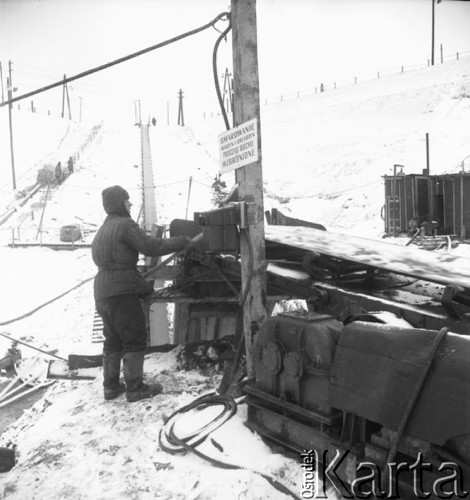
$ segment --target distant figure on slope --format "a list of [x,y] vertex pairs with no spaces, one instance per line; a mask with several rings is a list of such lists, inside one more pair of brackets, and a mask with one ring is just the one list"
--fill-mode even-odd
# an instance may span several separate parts
[[156,119],[154,116],[151,121],[152,125],[155,126],[156,126]]
[[68,167],[69,175],[73,173],[74,169],[74,161],[72,157],[70,156],[68,160]]
[[[151,397],[163,391],[159,383],[147,385],[143,381],[144,352],[147,344],[147,330],[144,312],[142,308],[141,299],[153,293],[153,286],[140,275],[136,267],[140,253],[149,256],[158,256],[189,248],[191,239],[183,236],[166,239],[149,237],[130,217],[130,204],[128,192],[120,186],[111,186],[102,191],[103,207],[108,215],[96,235],[92,243],[92,258],[98,269],[94,284],[94,295],[96,303],[96,310],[103,320],[105,338],[103,352],[104,398],[108,400],[116,398],[125,390],[127,401],[132,402]],[[121,357],[123,362],[125,389],[119,380]]]
[[57,184],[61,184],[62,180],[62,171],[61,162],[59,161],[56,166],[55,169],[55,174],[56,182]]

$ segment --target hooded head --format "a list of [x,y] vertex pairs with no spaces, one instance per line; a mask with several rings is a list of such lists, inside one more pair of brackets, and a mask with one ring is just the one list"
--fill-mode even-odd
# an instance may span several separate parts
[[102,191],[102,195],[103,205],[104,209],[108,215],[113,215],[130,216],[129,212],[126,207],[124,202],[129,199],[129,195],[127,191],[119,185],[115,185],[107,188]]

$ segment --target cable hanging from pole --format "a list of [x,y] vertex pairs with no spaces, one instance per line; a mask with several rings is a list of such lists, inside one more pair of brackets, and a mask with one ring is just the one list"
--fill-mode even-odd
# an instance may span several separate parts
[[227,131],[231,128],[229,123],[227,114],[225,109],[218,79],[217,60],[217,54],[220,43],[227,35],[231,29],[231,19],[229,16],[229,23],[226,29],[221,33],[216,42],[214,46],[213,55],[213,73],[215,86],[218,100],[221,111],[224,121],[226,129]]
[[25,99],[37,94],[44,92],[103,70],[127,61],[176,42],[180,40],[198,33],[214,26],[219,20],[230,20],[230,12],[223,12],[217,16],[211,21],[202,26],[167,40],[107,63],[56,82],[25,94],[16,97],[0,103],[0,107]]

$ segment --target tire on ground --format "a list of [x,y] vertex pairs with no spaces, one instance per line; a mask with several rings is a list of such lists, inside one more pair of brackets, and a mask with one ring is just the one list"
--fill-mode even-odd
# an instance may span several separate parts
[[79,226],[77,225],[65,225],[67,226],[62,226],[60,230],[60,240],[63,242],[74,242],[80,239],[81,237],[81,231]]

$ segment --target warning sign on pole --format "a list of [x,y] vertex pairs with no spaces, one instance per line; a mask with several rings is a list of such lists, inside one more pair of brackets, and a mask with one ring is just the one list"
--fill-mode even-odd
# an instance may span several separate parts
[[257,117],[219,135],[220,171],[222,174],[248,165],[258,161],[258,144]]

